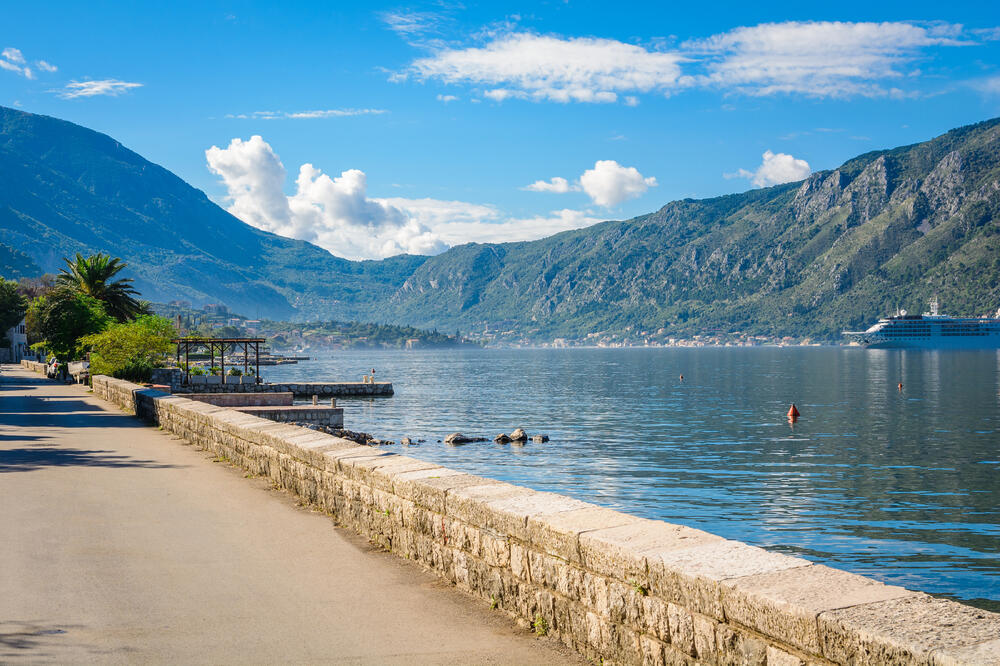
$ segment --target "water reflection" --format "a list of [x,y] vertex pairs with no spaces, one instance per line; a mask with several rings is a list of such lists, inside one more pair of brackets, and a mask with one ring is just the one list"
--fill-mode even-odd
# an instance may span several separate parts
[[[391,399],[342,401],[348,426],[398,441],[403,435],[428,442],[405,453],[468,471],[565,494],[641,515],[695,526],[729,537],[798,554],[890,582],[1000,608],[1000,411],[1000,354],[993,352],[914,352],[847,349],[730,349],[352,352],[331,354],[312,362],[270,369],[269,378],[312,380],[357,377],[376,366],[379,377],[393,380],[398,394]],[[519,448],[488,443],[451,448],[436,442],[455,430],[489,437],[519,427],[550,435],[552,442]],[[784,415],[792,401],[801,409],[802,417],[791,426]]]

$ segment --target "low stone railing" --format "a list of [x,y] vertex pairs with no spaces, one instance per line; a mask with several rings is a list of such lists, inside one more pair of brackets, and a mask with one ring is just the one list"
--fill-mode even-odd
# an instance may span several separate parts
[[46,364],[41,362],[34,361],[25,359],[21,359],[21,366],[34,372],[44,374],[46,370]]
[[100,375],[92,380],[96,394],[289,490],[395,554],[412,559],[540,633],[550,634],[594,661],[654,664],[755,664],[773,666],[816,664],[1000,664],[1000,615],[912,591],[678,525],[642,519],[591,504],[464,473],[295,426],[278,424],[239,412],[149,390]]

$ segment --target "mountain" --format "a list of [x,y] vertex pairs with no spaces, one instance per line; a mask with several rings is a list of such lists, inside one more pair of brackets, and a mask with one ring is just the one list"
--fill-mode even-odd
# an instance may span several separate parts
[[105,135],[62,120],[0,107],[0,242],[27,255],[40,268],[51,273],[63,267],[62,257],[103,251],[125,258],[144,298],[165,301],[181,298],[197,303],[220,302],[251,316],[286,317],[313,310],[354,319],[367,304],[390,296],[425,258],[402,255],[385,261],[354,262],[341,259],[314,245],[264,232],[241,222],[169,171],[150,162]]
[[392,297],[383,312],[388,320],[403,318],[418,326],[516,329],[538,338],[583,337],[594,331],[660,332],[660,337],[687,337],[711,331],[810,336],[837,340],[842,329],[862,327],[900,306],[918,312],[935,293],[950,313],[994,313],[1000,302],[1000,118],[948,132],[928,142],[862,155],[833,170],[814,173],[804,181],[710,199],[674,201],[652,214],[560,234],[534,242],[460,246],[423,263]]
[[916,312],[935,294],[949,313],[987,313],[1000,307],[1000,118],[960,128],[923,143],[860,155],[834,170],[816,172],[804,181],[710,199],[673,201],[656,212],[625,221],[613,221],[531,242],[461,245],[433,258],[402,256],[380,261],[348,262],[310,244],[266,233],[242,223],[171,173],[128,150],[109,137],[61,120],[0,108],[0,261],[6,246],[23,253],[41,269],[54,271],[68,253],[105,251],[126,258],[146,298],[222,302],[249,316],[354,319],[476,332],[488,328],[539,339],[582,338],[596,331],[628,332],[634,337],[688,337],[712,331],[838,339],[841,329],[859,327],[900,306]]

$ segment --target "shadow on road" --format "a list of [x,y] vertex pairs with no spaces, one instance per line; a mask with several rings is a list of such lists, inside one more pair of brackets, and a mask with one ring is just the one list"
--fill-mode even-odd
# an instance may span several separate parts
[[48,447],[39,446],[32,448],[20,448],[0,450],[0,473],[23,472],[32,471],[47,467],[59,467],[82,466],[114,468],[141,468],[158,469],[177,468],[181,466],[160,463],[150,460],[138,459],[123,455],[114,454],[109,451]]

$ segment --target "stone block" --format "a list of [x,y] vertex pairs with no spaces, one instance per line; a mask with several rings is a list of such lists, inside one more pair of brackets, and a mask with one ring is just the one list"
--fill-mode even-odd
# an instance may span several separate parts
[[806,666],[806,662],[802,659],[785,651],[773,646],[768,646],[766,652],[766,662],[767,666]]
[[498,513],[489,505],[491,501],[516,497],[533,495],[536,491],[506,483],[496,481],[480,484],[450,488],[446,495],[446,512],[449,517],[453,517],[475,526],[496,529],[500,523],[508,524],[507,516]]
[[393,490],[401,496],[411,500],[417,504],[440,514],[445,514],[445,498],[447,490],[450,486],[443,487],[431,483],[431,481],[443,479],[458,484],[460,477],[480,479],[456,470],[438,466],[434,466],[423,469],[396,473],[393,479]]
[[581,562],[586,568],[606,576],[620,580],[637,582],[648,588],[648,574],[645,552],[655,553],[663,549],[686,547],[693,537],[705,533],[682,526],[644,519],[636,519],[636,521],[615,527],[599,529],[580,533],[578,538]]
[[668,623],[670,635],[670,643],[677,649],[689,655],[695,655],[694,630],[693,616],[686,608],[669,602],[667,606]]
[[594,507],[584,502],[553,493],[533,491],[524,488],[527,492],[483,500],[492,514],[490,527],[513,537],[523,542],[530,542],[529,519],[535,516],[555,514],[561,512]]
[[725,621],[721,598],[721,581],[728,579],[810,565],[808,561],[768,551],[739,542],[730,541],[701,532],[685,540],[693,545],[662,548],[648,551],[649,573],[651,588],[654,594],[682,604],[691,610]]
[[871,579],[821,565],[810,565],[727,580],[722,583],[722,600],[725,617],[767,635],[816,655],[821,653],[817,616],[824,611],[908,596],[915,594],[900,587],[888,586]]
[[959,648],[947,648],[932,652],[932,663],[936,666],[993,666],[1000,665],[1000,637],[991,640]]
[[639,518],[606,508],[588,504],[580,508],[529,516],[527,524],[530,543],[543,552],[577,563],[581,562],[579,543],[580,533],[640,522]]
[[932,653],[939,653],[944,660],[947,654],[1000,638],[1000,615],[929,595],[917,594],[900,598],[825,612],[819,615],[819,627],[824,657],[838,663],[932,664]]

